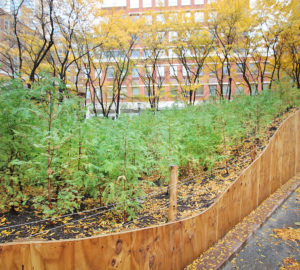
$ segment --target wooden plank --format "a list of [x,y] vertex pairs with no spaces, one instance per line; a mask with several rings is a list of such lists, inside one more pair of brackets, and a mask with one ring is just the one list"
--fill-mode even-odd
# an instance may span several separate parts
[[258,159],[246,170],[240,178],[242,190],[241,188],[241,219],[246,216],[254,209],[257,207],[258,199],[258,193],[259,177],[260,159]]
[[260,161],[259,176],[258,198],[258,205],[260,205],[270,194],[271,190],[270,185],[271,187],[270,180],[270,176],[271,156],[271,152],[269,147],[267,147],[262,154],[259,161]]
[[[131,257],[130,269],[138,269],[139,267],[142,269],[150,269],[158,266],[159,262],[156,260],[153,249],[157,247],[158,254],[160,254],[160,249],[157,245],[161,240],[162,235],[161,234],[162,230],[164,232],[166,231],[158,228],[154,230],[147,231],[143,234],[136,232],[132,233],[132,239],[131,239],[133,243],[140,243],[140,247],[136,248],[131,248],[129,253]],[[165,264],[161,261],[161,265]]]
[[168,220],[169,222],[172,221],[176,220],[177,216],[177,191],[178,173],[178,166],[176,165],[171,165],[170,168],[170,174],[169,193],[169,205]]
[[[39,243],[32,243],[30,246],[32,265],[37,269],[44,270],[53,269],[57,269],[68,270],[74,268],[74,263],[75,259],[74,254],[74,242],[66,241],[68,242],[58,242],[60,243],[51,242],[45,246],[43,242]],[[64,258],[63,260],[60,258]]]
[[197,218],[193,218],[188,222],[183,222],[183,226],[182,229],[184,237],[183,242],[184,250],[187,254],[186,255],[188,256],[184,256],[183,261],[182,263],[183,267],[191,263],[197,254],[199,254],[203,252],[202,248],[203,238],[203,229],[199,226],[197,229],[196,222]]
[[13,243],[0,246],[0,269],[18,270],[22,269],[27,270],[31,270],[32,268],[31,260],[30,247],[30,243],[26,242],[28,243]]
[[[172,260],[170,265],[170,261],[168,262],[169,268],[171,264],[171,269],[177,269],[179,270],[183,268],[183,263],[185,255],[185,253],[183,245],[184,241],[183,238],[188,236],[185,234],[183,235],[182,227],[183,221],[179,221],[173,224],[174,231],[173,232],[172,238],[173,242],[173,246],[171,250],[171,256],[168,258]],[[184,221],[186,223],[188,223],[193,222],[190,219]],[[166,264],[163,268],[163,269],[167,269],[168,267]]]
[[300,110],[297,111],[295,119],[296,123],[296,132],[297,130],[296,139],[296,169],[296,173],[299,172],[300,172]]
[[275,192],[280,186],[280,171],[281,165],[279,165],[279,151],[278,138],[277,134],[275,134],[272,141],[270,143],[271,158],[270,173],[270,186],[271,194]]
[[283,132],[282,137],[283,135],[282,141],[283,139],[283,150],[282,159],[283,157],[282,164],[282,169],[283,175],[282,180],[282,184],[289,180],[289,174],[290,156],[290,142],[291,138],[289,137],[290,135],[290,129],[289,127],[290,123],[290,119],[287,119],[282,127]]
[[295,161],[296,149],[296,130],[295,121],[296,117],[293,117],[289,119],[288,125],[289,133],[287,134],[289,145],[288,149],[289,153],[289,158],[288,175],[288,179],[289,179],[296,175],[295,174],[296,160]]
[[284,131],[282,127],[277,131],[277,135],[278,155],[278,168],[279,172],[280,182],[279,186],[281,186],[283,182],[284,176],[283,165],[284,160],[283,156],[284,148],[284,140],[283,133]]
[[282,145],[283,149],[282,147],[282,172],[281,185],[282,185],[287,182],[286,181],[290,180],[288,178],[289,172],[288,174],[289,168],[288,170],[289,162],[289,149],[288,126],[287,128],[288,121],[286,121],[285,126],[284,124],[281,128],[282,133],[279,135],[281,135]]
[[224,236],[230,229],[240,221],[241,213],[241,193],[242,189],[241,180],[240,178],[235,181],[223,195],[220,199],[218,211],[218,234],[219,238]]
[[211,246],[218,240],[217,227],[218,219],[217,221],[218,213],[218,202],[211,207],[203,213],[201,214],[201,218],[197,219],[197,226],[200,223],[203,229],[203,234],[202,232],[203,237],[202,250],[206,250],[207,249]]

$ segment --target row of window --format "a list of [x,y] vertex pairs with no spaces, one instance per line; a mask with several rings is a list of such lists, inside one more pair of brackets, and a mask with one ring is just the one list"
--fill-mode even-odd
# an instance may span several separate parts
[[[193,16],[195,22],[203,23],[204,21],[204,12],[200,11],[196,11],[192,13],[190,12],[185,12],[184,14],[184,18],[190,18]],[[155,17],[156,21],[161,23],[164,24],[166,19],[164,14],[157,14]],[[145,18],[146,23],[151,24],[152,24],[153,18],[155,18],[151,15],[143,15],[143,18]],[[135,21],[140,18],[140,15],[138,14],[132,14],[130,15],[132,20]],[[177,18],[179,14],[175,13],[171,16],[175,17],[173,19]]]
[[[131,57],[135,59],[142,58],[142,57],[146,58],[150,58],[153,57],[153,51],[151,50],[146,49],[142,50],[138,49],[132,49],[131,53]],[[257,74],[257,66],[255,63],[251,63],[247,66],[245,67],[243,63],[237,63],[236,66],[236,73],[241,74],[243,73],[244,68],[248,71],[249,71],[253,74]],[[107,59],[119,57],[121,58],[124,57],[124,56],[121,51],[108,51],[104,53],[104,57]],[[157,57],[159,58],[163,58],[167,57],[165,50],[159,50],[155,52]],[[177,58],[178,56],[175,52],[172,48],[168,50],[168,56],[172,58]],[[187,57],[193,57],[193,56],[192,52],[188,49],[187,49],[182,53]],[[172,39],[178,33],[174,32],[169,32],[169,38]],[[226,66],[224,66],[223,69],[223,73],[224,75],[228,75],[228,71]],[[170,68],[171,71],[174,68]],[[269,70],[266,71],[269,72]]]
[[[205,2],[209,4],[214,1],[210,0],[194,0],[192,4],[192,1],[190,0],[154,0],[154,4],[153,2],[152,4],[152,0],[143,0],[142,3],[142,7],[144,8],[148,8],[153,6],[153,4],[157,7],[170,6],[178,6],[180,3],[182,6],[186,6],[194,4],[195,5],[203,5]],[[139,1],[140,0],[130,0],[130,8],[140,8]]]
[[[169,72],[170,77],[176,77],[178,76],[179,66],[164,66],[160,65],[156,67],[156,75],[159,77],[165,77],[166,75],[166,68]],[[185,77],[189,76],[192,68],[190,65],[188,68],[182,67],[182,76]],[[115,72],[113,67],[108,67],[107,72],[107,78],[109,79],[113,79],[114,77],[114,72]],[[133,68],[131,73],[132,77],[132,78],[137,79],[140,77],[139,69],[137,68]],[[250,64],[249,69],[252,74],[258,73],[257,72],[257,68],[255,64]],[[237,75],[242,73],[241,63],[237,63],[239,64],[236,64],[236,71]],[[152,76],[152,67],[150,66],[148,67],[147,67],[145,72],[147,77],[148,76]],[[228,76],[228,72],[227,67],[223,67],[223,74]],[[101,70],[96,69],[95,73],[99,78],[101,75]],[[215,75],[215,71],[214,70],[210,70],[209,74],[211,75]],[[204,74],[203,70],[199,71],[199,76],[203,76]]]
[[[143,90],[142,90],[138,87],[132,87],[132,97],[138,97],[142,95],[142,96],[149,97],[149,92],[147,88],[145,86]],[[209,95],[212,96],[216,96],[217,94],[217,85],[209,85]],[[176,86],[171,86],[170,88],[170,92],[172,96],[177,96],[179,93],[179,88]],[[200,86],[196,91],[195,93],[196,97],[200,97],[204,96],[204,87]],[[244,88],[240,85],[236,85],[235,93],[238,95],[244,93]],[[121,90],[121,96],[122,98],[130,96],[127,93],[127,87],[123,86]],[[229,85],[223,85],[223,94],[228,96],[229,92]],[[107,90],[107,97],[110,98],[112,97],[112,87],[108,87]],[[165,90],[160,90],[160,95],[163,96],[166,94]],[[90,91],[88,91],[87,94],[87,99],[90,99],[91,97]],[[96,90],[98,97],[100,94],[99,90],[100,89]]]

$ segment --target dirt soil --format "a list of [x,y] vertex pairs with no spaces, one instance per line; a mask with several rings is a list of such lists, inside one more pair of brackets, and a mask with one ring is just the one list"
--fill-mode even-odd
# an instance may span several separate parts
[[[142,208],[138,210],[135,218],[130,221],[125,220],[122,212],[116,210],[114,206],[108,207],[99,207],[98,203],[91,200],[87,200],[84,208],[76,213],[71,213],[53,218],[44,218],[42,214],[34,210],[29,206],[25,206],[17,211],[12,211],[0,214],[0,243],[33,239],[60,239],[79,238],[133,229],[167,223],[169,200],[168,185],[158,186],[159,181],[154,180],[154,186],[145,185],[144,190],[147,197],[140,201]],[[253,151],[253,144],[250,139],[244,140],[242,146],[236,149],[231,149],[231,157],[228,161],[228,174],[227,172],[225,162],[217,164],[212,171],[199,171],[184,169],[180,168],[185,174],[179,178],[178,188],[178,213],[177,218],[178,220],[201,212],[210,206],[222,193],[239,175],[266,146],[282,121],[297,110],[293,108],[288,111],[283,115],[279,115],[268,127],[264,129],[260,138],[256,140],[256,147]]]

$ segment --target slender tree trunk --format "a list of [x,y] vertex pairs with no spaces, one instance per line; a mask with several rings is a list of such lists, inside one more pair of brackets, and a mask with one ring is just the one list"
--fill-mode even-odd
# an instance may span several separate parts
[[48,129],[48,167],[47,171],[48,177],[48,204],[50,209],[52,209],[51,194],[51,176],[52,172],[51,167],[51,143],[50,139],[51,135],[52,119],[52,96],[50,92],[49,95],[49,104],[50,108],[49,112]]

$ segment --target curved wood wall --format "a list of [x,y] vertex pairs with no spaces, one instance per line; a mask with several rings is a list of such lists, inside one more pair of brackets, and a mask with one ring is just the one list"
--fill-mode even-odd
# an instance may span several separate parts
[[180,221],[158,226],[126,232],[75,240],[41,241],[1,244],[0,249],[0,270],[59,270],[130,269],[182,269],[223,236],[236,224],[253,210],[265,199],[300,170],[300,110],[284,121],[284,122],[274,135],[269,144],[259,157],[242,173],[212,206],[202,213]]

